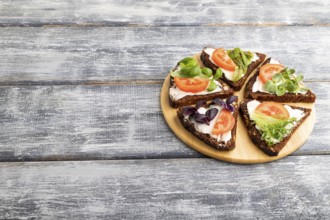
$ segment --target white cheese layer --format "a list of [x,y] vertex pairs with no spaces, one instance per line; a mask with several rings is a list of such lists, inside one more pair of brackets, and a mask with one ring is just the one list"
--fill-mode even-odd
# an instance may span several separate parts
[[251,63],[257,61],[259,58],[257,54],[252,52],[253,56],[252,60],[251,58]]
[[270,64],[280,64],[280,62],[272,58],[271,59],[269,63]]
[[[293,117],[297,119],[298,122],[305,114],[304,111],[303,111],[299,109],[294,109],[292,108],[288,105],[284,105],[284,106],[288,111],[291,119]],[[250,118],[251,118],[252,113],[253,113],[260,103],[260,102],[256,100],[253,100],[247,103],[247,107]]]
[[222,91],[222,87],[220,83],[218,81],[214,81],[217,85],[216,89],[215,89],[212,91],[211,92],[206,90],[201,92],[196,93],[186,92],[181,90],[176,86],[170,88],[169,90],[169,94],[173,100],[178,100],[186,96],[199,95],[211,94],[214,93]]
[[[205,54],[206,53],[209,55],[209,59],[214,65],[218,66],[214,61],[212,58],[212,56],[215,50],[215,48],[208,48],[210,47],[204,49]],[[229,71],[224,69],[220,67],[219,67],[222,71],[225,76],[228,80],[233,81],[234,71]],[[252,62],[253,62],[259,59],[259,57],[254,53],[253,52],[253,57],[251,61]]]
[[[294,109],[287,105],[284,105],[284,106],[288,111],[291,119],[292,117],[296,118],[297,121],[300,121],[305,115],[304,111],[303,111],[299,109]],[[296,124],[296,123],[297,122],[293,123]]]
[[[265,87],[265,84],[261,81],[259,75],[253,85],[252,90],[252,92],[256,92],[271,93],[267,91]],[[281,64],[278,61],[271,58],[270,63],[271,64]],[[306,94],[307,92],[308,91],[300,92],[302,91],[298,91],[297,93]],[[303,83],[301,82],[300,83],[303,87]],[[295,75],[294,75],[295,77],[297,76]]]
[[[262,82],[259,77],[260,76],[258,76],[254,84],[253,83],[252,92],[258,92],[269,93],[265,88],[265,84],[263,83]],[[272,58],[271,57],[270,64],[281,64],[278,61]]]
[[[202,133],[206,134],[210,134],[211,137],[217,139],[218,142],[222,140],[223,141],[226,143],[231,139],[231,131],[229,131],[226,133],[222,135],[216,135],[212,134],[212,131],[214,127],[217,120],[217,118],[222,109],[220,106],[216,105],[212,105],[208,108],[216,108],[218,109],[218,113],[217,114],[212,121],[210,121],[209,125],[205,124],[199,123],[193,120],[191,121],[194,123],[196,130]],[[205,113],[208,109],[202,107],[198,109],[198,112],[201,114],[205,114]]]
[[247,103],[247,107],[250,118],[251,118],[252,113],[253,113],[260,103],[260,102],[256,100],[253,100]]
[[258,92],[269,93],[265,88],[265,84],[261,82],[259,75],[256,79],[256,80],[253,85],[252,90],[252,92]]

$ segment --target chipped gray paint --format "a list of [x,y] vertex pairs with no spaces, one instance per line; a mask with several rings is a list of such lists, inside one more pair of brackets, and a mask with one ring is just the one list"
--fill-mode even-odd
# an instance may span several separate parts
[[[330,135],[328,56],[330,48],[329,35],[329,4],[326,0],[316,1],[190,1],[186,3],[175,1],[135,1],[77,0],[69,1],[0,1],[0,197],[0,219],[97,219],[200,219],[204,218],[225,219],[327,219],[330,213],[329,171]],[[159,101],[160,83],[170,68],[181,58],[200,51],[202,47],[209,44],[226,47],[236,46],[266,53],[305,74],[308,84],[317,94],[317,119],[313,133],[306,144],[292,155],[274,163],[245,166],[225,163],[206,158],[185,146],[168,128],[160,112]],[[111,159],[111,161],[65,162],[60,160],[91,160],[95,159]],[[40,161],[34,162],[9,163],[4,161],[28,161]],[[39,162],[48,160],[59,160],[56,162]]]
[[149,28],[131,28],[125,27],[107,28],[1,28],[0,39],[0,81],[2,85],[11,84],[77,84],[95,82],[100,82],[142,80],[163,80],[170,68],[174,66],[180,59],[198,52],[204,47],[211,44],[228,48],[237,46],[246,49],[262,52],[305,74],[306,80],[329,80],[328,50],[330,52],[330,29],[325,27],[251,27],[231,26],[233,27],[171,27]]
[[62,86],[0,87],[0,125],[0,160],[54,160],[99,159],[168,157],[200,155],[186,147],[175,136],[166,125],[161,113],[159,102],[160,85],[138,85],[136,86]]
[[[25,160],[74,160],[97,159],[156,158],[195,157],[200,157],[201,155],[192,150],[182,143],[168,127],[163,118],[160,108],[159,100],[161,85],[130,85],[110,86],[103,85],[99,86],[38,86],[0,87],[0,161]],[[330,94],[329,82],[321,83],[307,83],[317,95],[316,107],[317,111],[317,118],[314,130],[306,144],[293,155],[330,154],[330,114],[328,110],[328,102]]]
[[38,218],[47,219],[51,218],[90,219],[98,218],[107,219],[237,219],[327,219],[330,214],[330,190],[329,186],[330,178],[330,163],[329,156],[311,156],[289,157],[273,163],[253,165],[237,165],[206,159],[137,160],[109,161],[14,163],[0,163],[0,213],[2,218]]
[[198,0],[182,1],[167,1],[131,0],[127,1],[103,0],[78,0],[70,1],[60,0],[58,1],[31,0],[27,1],[13,1],[0,3],[0,24],[5,25],[15,25],[38,26],[51,24],[62,25],[88,24],[114,26],[133,25],[162,26],[175,25],[179,26],[188,25],[210,25],[233,24],[262,24],[309,25],[330,24],[330,10],[329,2],[325,0],[311,1],[307,0],[299,1],[290,0],[286,1],[234,1],[229,0],[215,1],[202,1]]

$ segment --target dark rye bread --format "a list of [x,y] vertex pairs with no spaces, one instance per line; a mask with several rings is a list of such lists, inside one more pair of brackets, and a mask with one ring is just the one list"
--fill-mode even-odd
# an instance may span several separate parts
[[[291,93],[286,93],[286,94],[282,96],[278,96],[275,94],[266,93],[262,92],[252,92],[253,85],[257,79],[259,75],[260,67],[259,67],[255,75],[250,78],[250,79],[247,83],[245,89],[244,97],[248,99],[254,99],[262,101],[266,101],[285,102],[298,102],[311,103],[315,102],[316,97],[314,93],[312,93],[310,89],[306,94],[302,94],[298,93],[297,94]],[[270,58],[269,58],[264,62],[263,66],[264,65],[270,62]]]
[[266,142],[262,140],[262,136],[260,132],[255,126],[250,119],[250,118],[247,107],[247,103],[253,100],[245,100],[240,103],[240,108],[239,110],[242,118],[247,128],[248,132],[249,135],[253,143],[259,148],[266,154],[270,156],[277,156],[279,153],[284,147],[294,133],[298,128],[309,116],[311,112],[311,109],[303,108],[301,107],[289,106],[294,109],[299,109],[304,111],[305,115],[295,126],[292,130],[290,134],[287,136],[280,142],[276,144],[271,146],[271,147],[267,146]]
[[194,125],[190,120],[186,120],[183,114],[183,108],[179,108],[177,112],[177,115],[181,123],[188,131],[201,140],[207,144],[213,147],[218,150],[223,151],[229,151],[234,149],[235,148],[236,134],[237,125],[238,107],[237,103],[236,102],[232,104],[235,108],[235,113],[234,111],[233,115],[235,118],[235,124],[232,130],[231,131],[231,139],[225,143],[226,142],[222,141],[218,142],[217,139],[216,139],[212,137],[208,134],[200,133],[202,132],[197,131]]
[[[247,71],[241,79],[236,82],[231,81],[227,79],[224,75],[220,78],[225,82],[232,88],[236,91],[240,90],[248,77],[253,71],[255,69],[266,59],[266,55],[261,53],[256,52],[256,53],[259,58],[259,59],[251,63],[248,67]],[[205,66],[213,70],[214,73],[219,67],[210,61],[209,57],[211,57],[204,51],[205,47],[202,51],[200,58]]]
[[[203,95],[188,95],[180,99],[176,100],[172,98],[170,94],[169,95],[169,103],[173,108],[177,108],[183,106],[191,105],[196,103],[197,101],[204,100],[208,101],[216,98],[220,98],[221,99],[226,98],[234,94],[234,92],[227,84],[220,80],[216,80],[222,85],[222,90],[218,92],[205,94]],[[169,90],[170,92],[170,88],[176,87],[174,80],[174,79],[171,75],[170,80]],[[174,71],[178,68],[178,65],[171,70]]]

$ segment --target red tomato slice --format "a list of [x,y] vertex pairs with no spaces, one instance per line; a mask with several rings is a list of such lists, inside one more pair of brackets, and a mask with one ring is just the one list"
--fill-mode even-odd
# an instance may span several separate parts
[[236,64],[234,62],[227,54],[225,50],[221,48],[218,48],[213,52],[212,59],[218,66],[226,70],[231,71],[235,71]]
[[209,80],[205,79],[195,78],[188,78],[174,77],[175,84],[176,84],[179,89],[186,92],[197,93],[205,90],[207,87],[209,83]]
[[284,67],[280,64],[267,64],[263,66],[260,69],[259,75],[260,79],[263,83],[265,83],[269,80],[271,80],[273,75],[282,71]]
[[290,115],[288,111],[282,104],[274,102],[268,101],[270,102],[264,102],[259,105],[258,106],[255,111],[272,117],[278,119],[289,119],[290,117]]
[[235,123],[235,119],[233,115],[227,110],[223,109],[218,116],[216,120],[217,120],[215,125],[212,131],[212,134],[216,135],[220,135],[225,133],[229,131],[234,127]]

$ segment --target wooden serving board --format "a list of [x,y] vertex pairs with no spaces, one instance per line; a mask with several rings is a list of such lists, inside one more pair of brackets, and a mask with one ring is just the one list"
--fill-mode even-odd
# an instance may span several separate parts
[[[160,98],[163,115],[169,126],[173,131],[181,140],[192,148],[201,153],[210,157],[221,160],[236,163],[247,164],[264,163],[280,159],[292,153],[299,148],[305,143],[312,131],[315,123],[315,103],[286,103],[290,105],[303,107],[312,109],[311,114],[295,132],[286,145],[279,154],[278,156],[272,157],[265,154],[252,143],[244,123],[239,114],[237,123],[236,146],[234,150],[230,151],[220,151],[204,143],[185,129],[181,124],[176,114],[177,110],[176,108],[172,108],[169,104],[169,98],[168,94],[170,79],[170,75],[169,73],[163,84]],[[244,86],[241,90],[235,93],[238,97],[239,102],[243,100]],[[194,56],[199,61],[201,66],[203,66],[199,59],[199,53]]]

